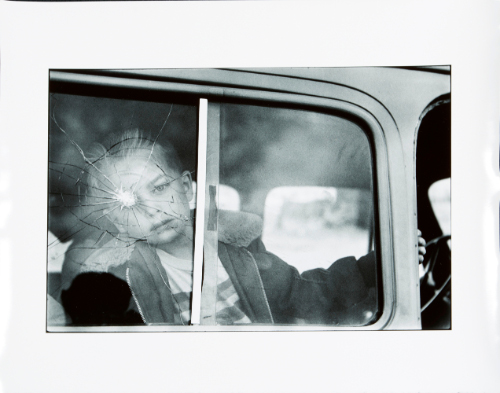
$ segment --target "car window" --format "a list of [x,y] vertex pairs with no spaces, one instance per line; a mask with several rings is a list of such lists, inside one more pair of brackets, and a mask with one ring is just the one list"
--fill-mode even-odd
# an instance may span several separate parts
[[[252,236],[268,251],[296,268],[305,275],[323,274],[317,268],[330,269],[338,263],[338,267],[344,264],[350,269],[357,266],[356,259],[369,254],[373,237],[374,219],[374,199],[372,183],[372,156],[370,144],[364,130],[357,124],[340,116],[299,109],[284,108],[272,106],[223,103],[220,110],[220,182],[229,185],[238,191],[241,199],[241,211],[263,220],[263,231]],[[372,322],[377,312],[371,304],[362,306],[349,317],[329,320],[331,324],[358,326]],[[307,318],[296,323],[312,323]],[[371,276],[377,275],[374,264]]]
[[[136,241],[124,241],[122,234],[134,229],[139,233],[147,245],[155,247],[148,239],[149,232],[139,218],[147,210],[150,217],[149,222],[156,222],[159,210],[149,198],[124,198],[147,189],[146,185],[127,189],[115,180],[116,176],[125,180],[128,175],[117,168],[117,162],[110,163],[108,172],[98,165],[112,155],[117,146],[113,144],[114,137],[139,130],[150,140],[153,147],[144,150],[143,157],[150,158],[151,164],[158,174],[166,176],[165,167],[174,166],[173,162],[162,164],[151,154],[159,146],[171,146],[176,152],[180,167],[196,182],[198,107],[196,103],[175,103],[166,98],[162,102],[59,93],[51,93],[50,100],[49,155],[48,182],[48,292],[50,296],[47,310],[48,316],[53,315],[49,306],[58,303],[64,305],[64,292],[69,291],[77,277],[90,273],[108,274],[110,268],[136,246]],[[102,282],[101,278],[84,276],[90,280],[84,291],[88,295],[102,283],[101,289],[111,290],[115,284],[124,286],[125,276],[117,274],[121,279],[114,282]],[[48,325],[76,325],[67,306],[65,320],[48,320]],[[148,179],[146,164],[134,169],[132,160],[128,172],[136,171],[141,179]],[[166,220],[177,215],[176,201],[169,201],[174,208],[161,219]],[[100,268],[90,266],[95,255],[103,254]],[[82,321],[80,325],[105,323],[93,317]],[[74,303],[81,296],[75,292],[66,304]],[[153,186],[162,192],[166,185],[154,183]],[[117,220],[115,212],[127,217],[124,221]],[[126,291],[123,296],[131,299],[131,294]],[[185,219],[192,220],[188,212]],[[82,310],[82,304],[74,306]],[[107,320],[112,325],[118,322]],[[102,308],[106,305],[96,304]]]
[[[197,174],[200,157],[197,150],[201,107],[196,100],[178,102],[170,96],[159,102],[59,93],[52,93],[50,103],[49,160],[49,248],[48,291],[50,303],[59,302],[66,308],[65,321],[51,321],[47,323],[76,326],[99,325],[154,323],[158,316],[149,304],[148,288],[163,288],[161,307],[173,307],[174,313],[161,315],[158,323],[189,326],[194,308],[201,314],[203,324],[220,326],[258,324],[351,326],[365,326],[377,321],[381,309],[380,264],[376,257],[375,220],[371,144],[362,126],[342,116],[302,109],[250,104],[218,103],[218,123],[208,116],[207,174],[205,206],[197,206],[197,188],[206,181]],[[122,293],[128,307],[119,320],[100,320],[105,311],[82,318],[83,307],[80,302],[89,290]],[[195,260],[193,272],[178,276],[172,254],[163,254],[167,232],[183,244],[192,244],[204,232],[204,252]],[[121,144],[138,137],[127,137],[117,144],[113,135],[136,129],[142,130],[151,144],[140,156],[121,152]],[[171,180],[176,186],[156,182],[169,174],[164,171],[176,167],[175,160],[162,162],[155,154],[161,147],[170,146],[177,153],[182,175]],[[122,261],[139,261],[159,273],[130,279],[130,265]],[[197,260],[204,260],[202,291],[191,291],[195,282]],[[283,304],[283,293],[295,287],[294,267],[303,275],[298,293],[288,293]],[[117,148],[124,158],[109,164],[109,172],[103,169],[104,162],[115,154]],[[193,228],[191,236],[171,224],[173,219]],[[203,232],[195,230],[195,220],[204,215],[207,223]],[[162,193],[168,193],[168,200],[155,199]],[[97,301],[98,310],[109,306]],[[165,214],[160,222],[154,217]],[[145,285],[145,277],[154,281]],[[348,285],[341,279],[349,276]]]

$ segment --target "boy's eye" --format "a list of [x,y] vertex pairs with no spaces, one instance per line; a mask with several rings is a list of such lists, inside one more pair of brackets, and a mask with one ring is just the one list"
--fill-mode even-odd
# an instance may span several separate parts
[[168,184],[160,184],[162,185],[155,186],[153,190],[153,193],[158,193],[162,192],[166,190],[168,186]]

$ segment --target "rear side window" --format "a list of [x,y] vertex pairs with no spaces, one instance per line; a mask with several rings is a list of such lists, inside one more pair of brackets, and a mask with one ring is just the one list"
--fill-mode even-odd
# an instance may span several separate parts
[[[372,155],[369,141],[363,129],[351,121],[338,116],[304,110],[253,105],[231,104],[221,104],[220,181],[238,190],[241,200],[241,211],[253,214],[263,220],[263,231],[257,239],[267,250],[296,268],[300,273],[319,268],[328,269],[337,263],[357,265],[356,259],[369,255],[375,257],[372,247],[374,235],[374,199],[372,183]],[[333,324],[358,326],[374,322],[377,311],[375,296],[374,302],[349,309],[342,318],[337,319],[332,315],[329,321]],[[372,278],[376,276],[376,267],[374,263],[370,272]],[[353,257],[339,262],[344,257]]]
[[[145,136],[158,145],[171,145],[177,153],[180,165],[196,183],[197,137],[197,123],[198,109],[196,104],[172,102],[168,99],[158,102],[71,94],[53,93],[50,97],[50,109],[48,187],[48,232],[47,326],[88,326],[123,325],[140,323],[141,319],[134,310],[135,317],[131,319],[127,305],[132,297],[126,289],[121,295],[105,296],[106,301],[97,300],[102,293],[112,293],[114,289],[127,288],[123,274],[119,279],[109,273],[111,265],[134,248],[136,241],[123,241],[123,234],[136,229],[139,235],[136,240],[148,244],[149,229],[145,227],[140,217],[149,211],[151,223],[171,217],[174,213],[168,212],[160,219],[154,218],[160,211],[148,198],[136,198],[130,203],[120,203],[120,193],[129,191],[116,178],[126,180],[126,175],[121,175],[117,161],[103,167],[98,164],[117,147],[112,142],[114,137],[126,131],[142,130]],[[100,252],[104,252],[101,267],[93,268],[88,266],[88,261]],[[69,292],[78,276],[87,283]],[[119,213],[126,217],[120,231],[115,213]],[[133,189],[138,196],[146,188],[141,185]],[[109,316],[117,313],[122,316],[120,320]],[[140,169],[140,173],[146,178],[147,171]],[[145,150],[144,154],[148,156],[151,150]]]
[[[186,329],[191,325],[229,327],[259,325],[349,327],[369,326],[379,319],[383,305],[380,262],[378,258],[372,146],[364,128],[353,120],[337,114],[273,105],[232,103],[175,95],[155,96],[158,101],[147,101],[142,97],[135,99],[56,92],[51,95],[49,142],[49,216],[47,324],[51,331],[131,327],[167,326],[166,330]],[[206,147],[199,149],[202,133],[207,137]],[[136,129],[144,131],[140,136],[123,132]],[[206,222],[197,231],[198,222],[203,216]]]

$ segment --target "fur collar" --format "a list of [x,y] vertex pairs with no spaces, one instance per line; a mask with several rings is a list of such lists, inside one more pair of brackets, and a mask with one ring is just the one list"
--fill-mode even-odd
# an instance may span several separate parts
[[218,235],[219,241],[224,243],[242,247],[246,247],[254,240],[262,234],[263,222],[261,218],[255,214],[240,211],[218,210]]

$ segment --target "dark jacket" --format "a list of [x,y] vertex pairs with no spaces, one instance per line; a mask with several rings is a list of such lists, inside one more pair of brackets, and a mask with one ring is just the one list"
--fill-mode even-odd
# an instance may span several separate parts
[[[219,243],[219,257],[239,296],[243,310],[252,322],[263,324],[295,324],[362,325],[374,319],[377,309],[374,285],[375,281],[373,253],[358,260],[352,257],[344,258],[337,261],[327,269],[316,269],[307,271],[302,274],[276,256],[263,250],[252,252],[247,248]],[[135,308],[140,314],[145,324],[174,324],[176,309],[169,287],[166,273],[155,251],[145,243],[141,242],[136,244],[130,259],[122,264],[109,269],[109,273],[127,282],[133,297]],[[109,295],[101,294],[112,298],[98,300],[98,305],[109,304],[119,294],[115,291]]]
[[[239,296],[243,310],[253,323],[268,324],[298,324],[363,325],[375,319],[378,312],[376,289],[376,266],[374,252],[357,260],[353,257],[342,258],[334,263],[327,269],[313,269],[299,274],[297,269],[287,264],[274,254],[267,252],[261,241],[257,238],[245,247],[241,245],[242,241],[238,239],[239,246],[219,241],[218,253],[221,262],[228,274]],[[126,261],[110,265],[105,271],[127,282],[134,300],[133,304],[146,324],[175,324],[174,316],[177,311],[169,288],[167,275],[154,248],[143,242],[137,242],[126,256]]]

